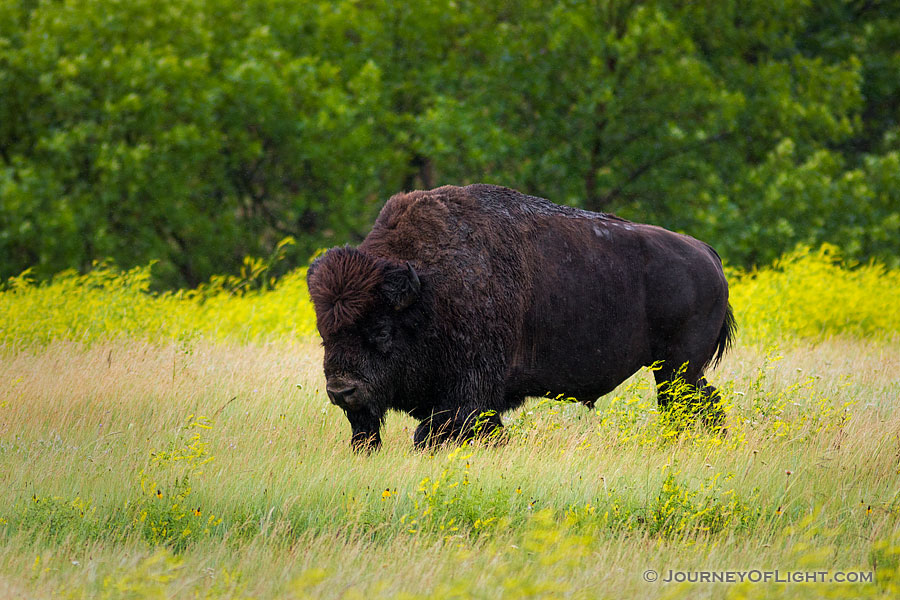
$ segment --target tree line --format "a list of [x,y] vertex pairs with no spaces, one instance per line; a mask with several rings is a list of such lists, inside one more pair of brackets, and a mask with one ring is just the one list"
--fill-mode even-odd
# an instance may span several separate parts
[[767,263],[799,243],[834,242],[850,258],[900,264],[900,25],[900,4],[889,0],[658,0],[511,0],[496,3],[461,0],[313,0],[2,0],[0,18],[0,279],[32,267],[39,278],[73,267],[82,271],[107,256],[123,267],[160,261],[154,269],[159,287],[193,286],[217,273],[238,272],[245,255],[268,255],[289,235],[286,266],[304,264],[317,248],[361,240],[386,198],[397,191],[476,182],[498,183],[565,203],[684,231],[711,242],[730,264],[747,267]]

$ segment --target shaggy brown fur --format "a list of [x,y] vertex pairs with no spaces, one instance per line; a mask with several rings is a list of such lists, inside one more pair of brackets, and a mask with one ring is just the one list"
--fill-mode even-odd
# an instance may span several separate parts
[[526,397],[559,391],[591,404],[641,367],[662,360],[663,367],[656,372],[661,407],[668,403],[667,385],[686,362],[682,377],[712,400],[717,394],[702,376],[707,365],[726,350],[735,328],[720,260],[711,247],[691,237],[605,215],[562,206],[498,186],[474,185],[398,194],[388,201],[360,248],[332,248],[312,265],[308,279],[325,348],[325,369],[330,399],[346,411],[356,447],[378,446],[380,423],[388,409],[402,410],[421,420],[414,439],[419,444],[470,433],[475,416],[488,412],[488,426],[500,427],[500,413],[520,405]]
[[377,260],[371,256],[354,251],[348,248],[337,248],[330,251],[330,260],[321,264],[321,268],[314,269],[308,276],[310,294],[313,301],[318,321],[318,328],[323,336],[331,335],[338,330],[360,320],[370,309],[376,299],[377,289],[382,281],[382,274]]

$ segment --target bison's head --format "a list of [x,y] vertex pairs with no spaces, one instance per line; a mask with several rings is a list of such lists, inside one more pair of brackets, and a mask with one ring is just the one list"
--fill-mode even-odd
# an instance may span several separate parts
[[380,444],[379,429],[387,409],[392,406],[402,372],[410,360],[416,326],[412,313],[421,293],[421,283],[413,267],[408,262],[396,262],[374,257],[353,248],[344,247],[331,249],[312,264],[308,272],[307,280],[325,350],[324,367],[327,383],[327,392],[331,402],[344,410],[352,428],[351,445],[357,449],[376,449]]

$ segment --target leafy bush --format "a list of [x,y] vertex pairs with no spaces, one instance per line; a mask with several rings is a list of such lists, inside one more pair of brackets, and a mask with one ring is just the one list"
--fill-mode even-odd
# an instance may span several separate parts
[[[28,272],[9,280],[0,295],[0,343],[12,346],[49,343],[54,340],[68,340],[86,343],[119,336],[129,336],[158,342],[187,341],[198,336],[216,340],[245,341],[281,338],[301,338],[315,333],[314,315],[305,284],[306,269],[295,270],[274,283],[263,286],[244,285],[246,278],[216,278],[211,282],[194,290],[159,293],[149,292],[151,265],[123,271],[101,262],[84,276],[68,270],[47,282],[38,284],[31,279]],[[237,280],[237,288],[229,286]]]
[[85,539],[95,539],[102,536],[103,528],[96,514],[96,507],[92,506],[91,501],[78,497],[69,501],[59,496],[42,496],[34,493],[30,501],[26,501],[23,507],[19,507],[13,519],[16,527],[29,532],[34,536],[40,536],[58,543],[68,536],[74,536]]
[[196,286],[216,273],[237,273],[243,256],[267,254],[287,234],[299,242],[287,252],[291,266],[300,265],[316,247],[360,239],[386,197],[400,190],[479,181],[504,184],[555,200],[685,231],[713,243],[728,260],[745,267],[766,264],[798,243],[838,242],[857,261],[874,257],[895,267],[900,253],[898,88],[896,43],[900,13],[892,3],[867,4],[829,0],[826,4],[759,0],[755,3],[655,1],[618,4],[526,0],[498,3],[445,0],[351,2],[272,0],[72,0],[64,2],[4,1],[0,7],[0,256],[0,279],[32,267],[41,281],[69,267],[84,272],[108,256],[127,269],[159,259],[153,280],[161,288]]
[[[315,317],[305,284],[306,268],[297,269],[276,280],[269,275],[272,265],[259,259],[246,258],[240,276],[218,276],[194,290],[158,293],[150,292],[151,265],[122,271],[107,263],[100,263],[83,276],[69,270],[44,283],[34,282],[29,271],[8,280],[0,292],[0,343],[13,347],[62,340],[88,343],[118,336],[130,336],[157,342],[186,342],[197,337],[234,342],[288,340],[315,335]],[[773,266],[749,272],[731,271],[731,300],[737,316],[739,335],[749,341],[788,341],[793,338],[812,339],[841,335],[888,341],[900,333],[900,269],[889,269],[877,263],[857,265],[843,263],[835,247],[827,245],[815,252],[803,246],[779,259]]]
[[191,434],[187,440],[178,439],[166,450],[152,452],[149,466],[140,473],[141,497],[134,507],[136,524],[143,538],[152,546],[167,545],[177,552],[182,551],[189,545],[222,523],[222,519],[204,509],[192,495],[192,486],[202,474],[201,467],[213,460],[199,431],[211,428],[211,422],[208,418],[190,415],[182,430],[182,434]]
[[839,335],[888,340],[900,333],[900,269],[887,267],[875,262],[864,265],[842,262],[839,249],[831,245],[825,245],[815,251],[806,246],[801,246],[777,260],[772,266],[749,272],[732,274],[731,301],[735,309],[741,335],[750,340],[789,340],[794,337],[810,339]]

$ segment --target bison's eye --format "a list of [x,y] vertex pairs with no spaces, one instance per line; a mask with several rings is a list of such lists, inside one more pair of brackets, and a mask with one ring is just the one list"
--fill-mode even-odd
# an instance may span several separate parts
[[375,346],[378,351],[382,353],[387,353],[390,349],[392,338],[392,333],[389,324],[381,324],[371,330],[368,337],[371,344]]

